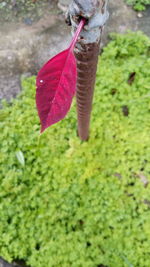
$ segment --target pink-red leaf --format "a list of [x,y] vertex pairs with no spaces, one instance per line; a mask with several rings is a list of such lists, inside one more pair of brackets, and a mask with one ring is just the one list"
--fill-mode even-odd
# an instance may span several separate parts
[[67,49],[57,56],[48,62],[41,70],[38,75],[37,80],[37,87],[36,100],[38,111],[42,126],[41,131],[42,132],[48,127],[64,118],[68,112],[70,108],[75,91],[77,75],[76,68],[76,64],[75,59],[71,51],[70,54]]
[[53,124],[61,120],[65,117],[69,110],[72,102],[73,97],[75,94],[76,88],[77,74],[76,61],[73,53],[73,49],[81,30],[84,25],[84,21],[81,21],[78,28],[70,47],[53,58],[46,63],[39,72],[37,77],[36,84],[37,87],[36,92],[36,103],[41,123],[41,133],[47,128]]

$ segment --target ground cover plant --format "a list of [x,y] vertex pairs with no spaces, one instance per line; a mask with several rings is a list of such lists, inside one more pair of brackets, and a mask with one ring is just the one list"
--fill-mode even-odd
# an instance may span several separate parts
[[133,5],[135,10],[140,11],[146,10],[145,9],[146,5],[150,5],[150,0],[126,0],[126,1],[129,5]]
[[10,104],[5,104],[0,113],[1,120],[0,129],[1,158],[0,173],[0,256],[10,261],[18,259],[23,260],[32,267],[74,266],[98,267],[102,266],[111,267],[149,267],[150,259],[150,230],[149,226],[150,218],[150,113],[150,65],[149,50],[150,42],[147,37],[139,33],[129,33],[125,35],[112,35],[112,40],[104,50],[98,66],[90,141],[82,143],[76,136],[76,117],[75,104],[72,108],[66,119],[48,129],[43,135],[39,137],[39,121],[35,107],[35,76],[22,81],[23,90],[21,95]]

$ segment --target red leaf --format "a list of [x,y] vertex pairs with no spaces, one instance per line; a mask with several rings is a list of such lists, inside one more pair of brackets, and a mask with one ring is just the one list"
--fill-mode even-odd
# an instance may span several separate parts
[[69,48],[54,57],[47,62],[42,68],[39,72],[36,81],[36,87],[37,85],[36,94],[36,103],[41,123],[41,133],[47,128],[53,124],[56,123],[64,118],[70,109],[73,97],[75,95],[76,89],[77,74],[76,61],[73,52],[74,47],[77,41],[79,35],[84,25],[85,21],[86,20],[82,20],[79,25],[74,37]]

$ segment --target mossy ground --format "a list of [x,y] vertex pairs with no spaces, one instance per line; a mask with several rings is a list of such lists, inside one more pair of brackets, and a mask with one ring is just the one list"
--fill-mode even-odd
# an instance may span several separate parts
[[145,10],[146,6],[149,5],[150,5],[150,0],[126,0],[126,1],[128,4],[133,6],[136,11],[141,11]]
[[77,267],[81,266],[92,267],[104,266],[111,267],[149,267],[150,259],[150,230],[149,226],[150,218],[150,118],[150,65],[149,50],[150,42],[148,38],[139,33],[130,33],[126,35],[112,35],[113,40],[104,50],[101,56],[98,67],[90,138],[88,142],[81,143],[76,136],[76,110],[74,104],[66,119],[48,129],[43,135],[39,136],[39,121],[35,105],[35,77],[27,79],[22,82],[23,90],[21,96],[10,104],[6,104],[1,111],[1,131],[0,141],[1,147],[0,184],[0,255],[10,261],[17,259],[24,260],[32,267],[47,267],[70,266]]

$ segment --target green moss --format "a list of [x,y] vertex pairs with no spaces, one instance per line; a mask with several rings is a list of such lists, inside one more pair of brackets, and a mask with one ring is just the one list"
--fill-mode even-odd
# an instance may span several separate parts
[[113,40],[104,50],[99,62],[96,83],[96,90],[93,108],[93,114],[91,126],[91,136],[89,142],[81,143],[76,136],[76,113],[74,104],[66,119],[47,130],[45,134],[39,137],[39,121],[35,107],[35,77],[22,81],[23,91],[20,97],[13,101],[11,105],[6,105],[1,111],[1,133],[0,140],[1,146],[0,185],[0,255],[10,261],[17,259],[24,259],[31,267],[74,266],[98,267],[102,265],[110,267],[149,267],[150,243],[150,188],[147,184],[150,178],[150,61],[148,54],[150,42],[148,38],[139,33],[130,33],[126,35],[112,35]]
[[129,5],[133,5],[135,10],[140,11],[141,11],[145,10],[145,6],[148,5],[150,5],[150,0],[126,0],[126,1]]

